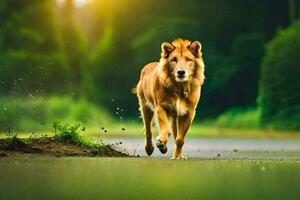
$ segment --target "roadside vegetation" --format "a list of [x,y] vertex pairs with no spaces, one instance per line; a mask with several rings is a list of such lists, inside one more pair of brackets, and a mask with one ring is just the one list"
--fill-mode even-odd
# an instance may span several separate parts
[[65,124],[70,124],[81,123],[86,125],[84,126],[96,126],[99,124],[104,125],[111,122],[112,118],[110,114],[102,108],[93,104],[85,99],[81,99],[75,100],[68,96],[54,96],[50,97],[28,97],[24,98],[6,97],[0,98],[0,132],[45,131],[52,130],[53,120]]
[[[89,137],[95,138],[100,142],[98,138],[114,136],[143,136],[143,124],[141,119],[136,119],[132,120],[127,118],[120,119],[120,113],[118,116],[111,114],[84,100],[74,101],[67,97],[51,97],[53,98],[33,99],[22,101],[6,101],[7,109],[0,112],[1,125],[0,137],[17,135],[20,137],[26,137],[46,134],[61,141],[67,141],[80,146],[90,145]],[[261,110],[258,106],[247,108],[233,108],[221,114],[216,118],[201,120],[195,120],[188,133],[188,136],[197,137],[226,137],[269,138],[283,138],[300,136],[300,132],[295,130],[277,130],[271,122],[268,126],[263,126],[260,121],[261,117]],[[156,128],[152,128],[156,132]]]
[[300,61],[300,22],[297,22],[287,29],[281,30],[275,38],[267,45],[266,54],[262,62],[260,86],[260,93],[259,100],[262,113],[261,114],[261,123],[266,126],[273,125],[274,128],[282,130],[300,130],[300,83],[299,81],[300,69],[299,65]]
[[4,138],[0,138],[0,157],[12,155],[16,156],[26,154],[38,154],[52,156],[87,156],[91,157],[98,156],[106,156],[119,157],[128,156],[125,150],[120,148],[115,144],[111,144],[107,145],[102,142],[101,138],[94,142],[85,134],[85,127],[78,124],[74,125],[62,124],[58,122],[54,122],[53,127],[55,132],[52,136],[35,134],[33,133],[25,138],[20,137],[16,134],[9,134]]

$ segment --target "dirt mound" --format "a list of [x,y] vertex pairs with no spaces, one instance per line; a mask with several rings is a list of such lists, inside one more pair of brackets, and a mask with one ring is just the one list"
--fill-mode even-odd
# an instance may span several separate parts
[[117,150],[115,146],[109,145],[105,145],[98,147],[85,147],[70,143],[59,140],[53,137],[46,137],[36,138],[22,139],[14,137],[12,138],[4,139],[0,139],[0,157],[19,154],[37,154],[55,156],[81,156],[94,157],[98,156],[109,157],[125,157],[129,155],[126,152],[121,150]]

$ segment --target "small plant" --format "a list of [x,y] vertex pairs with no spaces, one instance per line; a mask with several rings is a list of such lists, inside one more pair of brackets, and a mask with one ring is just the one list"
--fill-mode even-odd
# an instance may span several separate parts
[[26,148],[27,147],[27,143],[26,139],[22,138],[18,138],[16,134],[12,135],[7,135],[7,137],[2,139],[1,138],[0,145],[4,150],[9,150],[14,151]]
[[59,140],[65,142],[78,145],[82,147],[99,147],[103,144],[95,144],[91,142],[89,138],[88,139],[86,135],[84,135],[85,127],[84,127],[79,124],[72,125],[66,124],[62,125],[61,123],[57,122],[53,122],[53,127],[55,132],[55,136],[54,137]]

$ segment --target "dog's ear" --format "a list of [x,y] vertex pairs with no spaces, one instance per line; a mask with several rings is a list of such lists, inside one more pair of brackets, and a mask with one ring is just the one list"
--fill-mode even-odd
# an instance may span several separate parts
[[202,51],[201,53],[202,46],[200,42],[198,41],[193,41],[195,42],[191,42],[190,46],[189,44],[189,49],[193,54],[195,57],[200,58],[202,55]]
[[171,52],[174,51],[175,47],[175,45],[174,47],[171,43],[167,42],[163,42],[161,46],[162,54],[161,52],[162,57],[166,58],[167,57],[168,57]]

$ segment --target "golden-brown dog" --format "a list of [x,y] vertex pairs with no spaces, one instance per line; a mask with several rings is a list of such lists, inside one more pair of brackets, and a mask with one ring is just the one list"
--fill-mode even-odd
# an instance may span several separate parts
[[156,116],[159,130],[159,134],[156,140],[156,145],[163,154],[167,152],[167,143],[169,135],[173,133],[175,140],[175,146],[172,159],[187,159],[182,154],[182,147],[184,143],[184,138],[190,126],[195,114],[195,110],[200,98],[201,91],[201,87],[204,81],[204,65],[202,57],[200,42],[196,41],[192,42],[187,40],[177,39],[172,42],[164,42],[161,47],[162,51],[160,61],[148,64],[142,69],[136,91],[144,124],[144,132],[146,137],[145,146],[145,150],[150,157],[153,152],[154,148],[152,141],[152,133],[151,129],[152,125],[153,117]]

